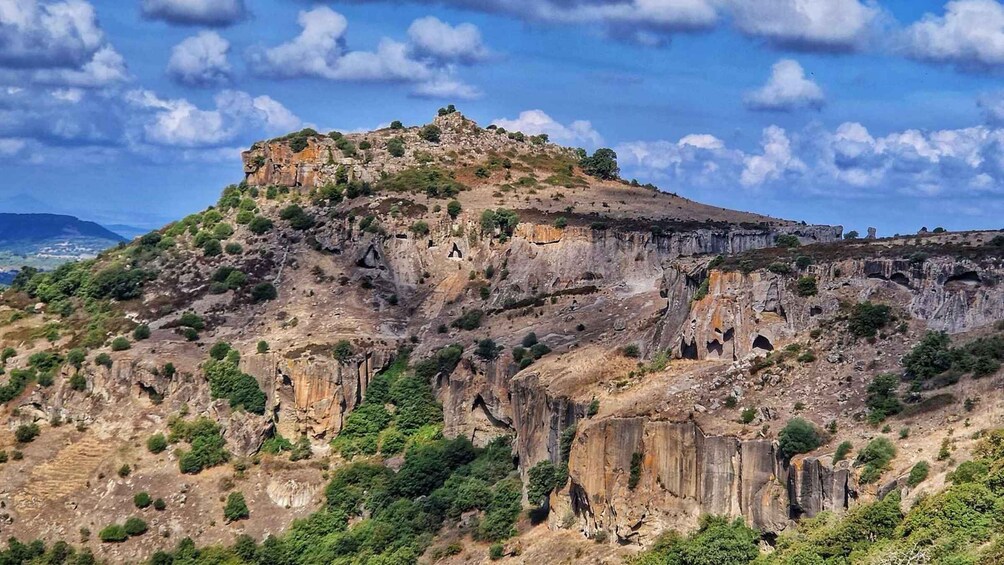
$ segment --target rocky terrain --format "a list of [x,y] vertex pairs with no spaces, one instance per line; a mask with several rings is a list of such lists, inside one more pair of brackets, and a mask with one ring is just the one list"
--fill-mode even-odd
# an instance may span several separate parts
[[[508,437],[524,508],[542,507],[516,521],[517,537],[470,535],[492,512],[480,507],[453,518],[421,545],[422,562],[482,562],[493,551],[509,562],[616,563],[652,545],[663,531],[692,532],[706,515],[741,518],[770,541],[824,511],[842,514],[900,488],[904,509],[938,488],[979,439],[965,431],[1000,428],[1000,365],[948,379],[898,383],[902,410],[875,417],[873,377],[885,373],[903,374],[902,360],[930,330],[944,331],[957,346],[998,335],[1004,314],[1004,244],[995,232],[941,233],[882,239],[841,240],[842,230],[711,207],[617,178],[605,164],[537,137],[482,128],[459,113],[446,111],[429,126],[341,135],[305,131],[257,143],[243,154],[245,181],[225,190],[218,206],[64,271],[17,281],[0,306],[6,382],[1,390],[0,535],[68,542],[112,563],[139,562],[189,536],[199,546],[230,545],[243,533],[260,542],[325,507],[325,483],[360,458],[401,470],[407,458],[385,451],[386,429],[370,454],[357,437],[356,409],[386,403],[392,419],[403,418],[402,401],[371,400],[405,347],[412,361],[435,358],[455,344],[463,352],[451,363],[441,362],[425,382],[442,411],[433,433],[489,449]],[[216,422],[230,461],[188,472],[186,454],[198,449],[177,424],[200,415]],[[847,440],[858,449],[885,435],[897,441],[898,455],[864,482],[865,464],[833,453]],[[778,440],[788,422],[799,417],[815,425],[820,441],[792,454]],[[101,542],[98,531],[140,512],[151,531],[118,543]],[[225,378],[253,377],[254,391],[222,393],[214,364],[233,364]],[[242,492],[250,511],[246,519],[225,520],[224,503],[233,492]],[[918,488],[905,478],[918,461],[931,462],[930,477]],[[568,474],[532,499],[544,467]],[[132,497],[142,491],[166,502],[164,510],[138,509]],[[178,446],[148,450],[148,439],[161,432]],[[279,437],[292,442],[302,451],[273,449]],[[35,425],[38,437],[25,441],[24,428]],[[953,456],[939,457],[947,441]],[[422,445],[421,431],[407,445]]]

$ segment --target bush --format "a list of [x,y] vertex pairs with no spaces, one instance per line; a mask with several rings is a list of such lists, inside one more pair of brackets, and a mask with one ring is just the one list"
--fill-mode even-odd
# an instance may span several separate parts
[[833,463],[836,463],[843,460],[847,458],[853,448],[852,442],[845,440],[839,444],[834,454]]
[[776,236],[774,240],[776,246],[781,247],[795,248],[800,246],[800,242],[797,236],[790,234],[781,234]]
[[504,555],[504,547],[502,543],[498,542],[492,544],[489,548],[489,558],[494,561],[501,559]]
[[930,469],[930,465],[925,461],[920,461],[914,465],[909,474],[907,481],[908,486],[912,488],[917,486],[925,480],[927,479]]
[[110,356],[106,353],[101,353],[96,356],[94,361],[97,366],[103,366],[107,368],[111,368],[112,364],[112,360]]
[[415,222],[411,225],[410,229],[415,235],[420,237],[425,236],[429,234],[430,230],[428,223],[420,220]]
[[802,276],[797,280],[796,287],[796,292],[798,296],[805,297],[815,296],[818,292],[817,282],[815,277],[811,276]]
[[821,439],[813,424],[801,418],[796,418],[789,420],[778,436],[780,453],[788,459],[795,455],[809,452],[817,448],[821,445]]
[[138,341],[147,339],[151,336],[151,331],[149,326],[145,324],[141,324],[134,329],[133,334],[133,338]]
[[40,433],[40,427],[35,423],[28,424],[23,424],[17,427],[15,431],[15,438],[18,443],[31,443]]
[[107,526],[99,532],[99,538],[102,542],[109,543],[118,543],[126,541],[129,537],[123,526],[116,524],[112,524]]
[[143,491],[134,495],[134,504],[137,508],[144,509],[148,507],[152,504],[152,500],[150,496],[147,492]]
[[249,231],[256,235],[262,235],[268,232],[274,227],[272,221],[262,216],[255,216],[248,224]]
[[339,340],[334,347],[332,351],[334,358],[341,363],[347,362],[354,354],[354,349],[351,343],[347,340]]
[[456,219],[459,215],[462,210],[462,207],[460,202],[456,200],[451,200],[447,205],[447,213],[451,218]]
[[484,314],[481,310],[469,310],[451,323],[451,326],[457,328],[470,331],[479,328]]
[[146,522],[139,518],[135,517],[131,517],[126,520],[123,529],[128,536],[138,536],[148,532],[148,527]]
[[261,340],[257,344],[256,348],[257,354],[263,354],[269,352],[269,345],[267,341]]
[[877,424],[883,421],[889,416],[897,414],[902,411],[902,405],[896,394],[899,384],[899,379],[895,374],[885,373],[873,378],[867,389],[868,396],[866,402],[870,410],[868,418],[872,424]]
[[223,360],[211,359],[204,364],[203,368],[210,385],[210,391],[213,398],[224,398],[228,399],[230,406],[235,409],[241,408],[257,414],[264,414],[267,397],[260,389],[257,381],[251,376],[239,370],[236,364],[227,359]]
[[300,206],[296,204],[292,204],[282,209],[279,214],[280,218],[289,222],[290,227],[297,230],[307,230],[315,225],[315,219]]
[[154,454],[159,454],[166,450],[168,444],[165,436],[160,432],[149,437],[146,443],[147,449]]
[[800,269],[804,269],[812,264],[812,258],[803,255],[796,257],[795,262],[796,266]]
[[528,475],[527,496],[530,503],[537,506],[543,505],[545,500],[556,487],[557,471],[556,467],[548,460],[542,460],[533,466],[529,471]]
[[587,411],[587,417],[591,417],[595,416],[598,412],[600,407],[600,403],[598,399],[593,398],[588,406]]
[[629,474],[628,487],[630,490],[634,490],[640,482],[641,474],[641,468],[643,460],[643,454],[640,452],[633,452],[631,460]]
[[256,285],[252,288],[251,295],[254,302],[259,303],[276,299],[278,295],[276,288],[271,282],[263,282]]
[[87,382],[85,377],[81,373],[77,372],[69,378],[69,385],[72,390],[77,391],[82,391],[86,390]]
[[247,519],[249,516],[249,510],[245,501],[243,494],[235,491],[230,493],[227,498],[224,510],[224,516],[227,522],[233,522],[238,520]]
[[158,498],[153,501],[153,506],[156,511],[164,511],[167,506],[165,501],[161,498]]
[[869,442],[858,454],[857,459],[858,464],[865,465],[859,479],[863,484],[867,484],[877,481],[888,465],[895,456],[897,450],[890,440],[884,437],[878,437]]
[[131,345],[128,339],[120,336],[116,338],[112,341],[111,346],[112,351],[122,351],[130,349]]
[[750,424],[755,419],[757,412],[756,408],[752,407],[746,407],[742,412],[740,417],[740,421],[744,424]]
[[419,136],[426,141],[433,143],[438,143],[441,138],[441,129],[437,126],[433,124],[430,124],[423,127],[419,132]]
[[862,337],[866,338],[875,336],[879,330],[887,326],[891,319],[891,309],[888,305],[882,304],[874,304],[869,301],[856,304],[849,320],[849,329],[851,333],[857,337]]
[[389,153],[393,157],[402,157],[405,153],[405,145],[403,139],[396,137],[391,139],[387,142],[386,147]]

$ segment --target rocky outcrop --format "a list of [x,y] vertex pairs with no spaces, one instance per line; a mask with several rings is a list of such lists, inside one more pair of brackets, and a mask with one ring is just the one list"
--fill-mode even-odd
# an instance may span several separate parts
[[[667,269],[663,283],[669,302],[665,323],[666,328],[680,328],[676,333],[667,332],[661,345],[670,348],[681,357],[738,359],[753,353],[766,354],[797,334],[838,313],[841,307],[840,294],[850,293],[855,300],[864,301],[878,294],[899,295],[913,317],[927,321],[929,328],[956,333],[991,325],[1004,318],[1004,288],[997,283],[1004,279],[1004,266],[993,262],[979,263],[947,257],[933,257],[920,262],[898,259],[856,259],[809,266],[801,273],[782,275],[758,270],[747,274],[736,271],[705,270],[681,263]],[[813,296],[799,296],[796,291],[796,279],[802,275],[816,277],[819,293]],[[691,303],[688,314],[682,314],[704,278],[707,282],[707,295]]]
[[[568,511],[578,517],[580,526],[587,535],[604,530],[623,542],[647,543],[666,529],[686,530],[696,526],[701,515],[709,514],[743,518],[753,526],[767,532],[778,532],[788,527],[793,517],[812,516],[823,510],[840,512],[846,509],[853,492],[852,477],[846,464],[834,471],[820,458],[808,457],[798,458],[789,465],[779,456],[775,442],[765,439],[743,440],[728,436],[707,436],[693,421],[679,422],[657,421],[639,418],[611,418],[580,426],[569,460],[570,484],[566,490],[551,496],[556,517]],[[632,472],[632,459],[640,453],[640,466]],[[637,473],[637,483],[631,488],[631,473]]]

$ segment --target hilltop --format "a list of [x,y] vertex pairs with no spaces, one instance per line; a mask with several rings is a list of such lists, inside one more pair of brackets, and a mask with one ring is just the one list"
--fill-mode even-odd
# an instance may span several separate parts
[[[0,388],[0,419],[11,433],[0,434],[3,536],[68,542],[110,562],[140,562],[159,550],[208,563],[480,562],[501,557],[509,562],[621,562],[670,531],[693,532],[708,514],[740,519],[753,528],[743,552],[814,526],[815,534],[844,522],[802,518],[867,512],[894,490],[904,512],[945,488],[956,463],[983,449],[980,437],[954,428],[993,429],[999,396],[1004,240],[992,231],[859,240],[841,239],[842,230],[708,206],[618,177],[615,154],[601,149],[591,155],[532,136],[483,127],[446,107],[431,124],[349,134],[306,130],[255,144],[243,154],[245,180],[224,189],[218,204],[85,261],[15,280],[0,309],[5,381]],[[878,438],[898,445],[897,455],[871,461],[865,447]],[[947,366],[902,363],[917,347],[932,349]],[[964,537],[956,552],[974,554],[986,538]],[[924,480],[907,487],[907,477],[921,460],[929,466]],[[887,527],[875,552],[900,550]],[[807,437],[792,446],[790,421]],[[795,551],[779,543],[780,558]]]

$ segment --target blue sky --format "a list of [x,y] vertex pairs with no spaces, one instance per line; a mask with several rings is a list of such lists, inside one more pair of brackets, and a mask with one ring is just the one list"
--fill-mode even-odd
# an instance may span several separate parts
[[574,146],[615,148],[624,175],[703,202],[862,231],[872,225],[885,235],[941,225],[950,229],[1001,228],[1004,209],[1004,6],[996,0],[908,1],[830,0],[480,0],[311,2],[291,0],[0,0],[0,208],[47,209],[105,222],[154,227],[212,203],[225,184],[241,180],[239,151],[255,140],[310,125],[323,131],[371,129],[396,119],[415,124],[428,122],[438,107],[451,102],[483,125],[494,122]]

